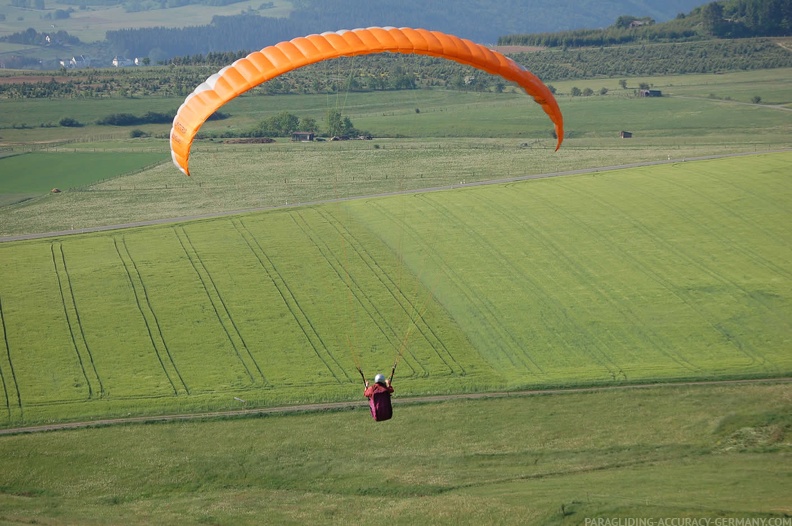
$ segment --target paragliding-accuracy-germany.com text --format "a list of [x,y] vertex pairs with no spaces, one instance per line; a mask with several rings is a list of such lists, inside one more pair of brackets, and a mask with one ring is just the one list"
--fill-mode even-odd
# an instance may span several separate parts
[[627,517],[615,518],[585,518],[583,526],[792,526],[792,517],[746,518],[730,517],[704,518],[677,517],[659,518],[631,518]]

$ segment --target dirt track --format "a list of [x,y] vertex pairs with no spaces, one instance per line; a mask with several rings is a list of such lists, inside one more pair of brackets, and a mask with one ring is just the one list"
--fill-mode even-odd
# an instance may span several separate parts
[[[238,417],[246,417],[264,415],[330,411],[357,408],[367,408],[367,402],[363,400],[350,402],[320,403],[211,412],[102,419],[78,422],[68,422],[35,426],[0,429],[0,435],[13,435],[119,425],[140,424]],[[395,397],[392,402],[396,405],[435,403],[453,400],[467,400],[494,398],[514,398],[532,396],[541,396],[641,389],[701,386],[724,386],[729,385],[787,383],[792,382],[792,377],[781,378],[701,381],[640,384],[579,388],[557,389],[543,389],[507,392],[490,392],[429,396],[399,399]]]

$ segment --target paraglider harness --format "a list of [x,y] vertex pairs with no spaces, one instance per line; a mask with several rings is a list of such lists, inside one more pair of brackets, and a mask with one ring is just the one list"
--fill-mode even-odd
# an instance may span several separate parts
[[[375,391],[369,398],[369,403],[372,417],[376,421],[384,421],[392,418],[392,407],[390,397],[390,391],[385,390]],[[356,367],[363,381],[365,388],[368,389],[366,378],[361,367]],[[392,381],[398,361],[393,366],[390,376],[388,380],[388,385]]]

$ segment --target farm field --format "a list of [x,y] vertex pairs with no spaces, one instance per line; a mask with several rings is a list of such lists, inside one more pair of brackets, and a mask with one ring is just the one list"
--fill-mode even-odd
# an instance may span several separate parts
[[0,244],[3,280],[0,285],[5,347],[3,370],[7,426],[51,420],[236,407],[240,398],[254,406],[351,399],[358,389],[355,366],[384,371],[400,352],[400,392],[405,395],[710,378],[785,376],[792,370],[790,343],[792,305],[790,285],[789,178],[784,176],[791,154],[783,153],[646,167],[573,176],[329,203],[198,221]]
[[11,204],[43,195],[55,189],[64,190],[91,185],[105,179],[113,178],[149,168],[162,162],[163,155],[155,152],[125,152],[123,156],[110,152],[77,152],[61,155],[30,153],[0,158],[0,168],[4,172],[0,179],[0,204]]
[[[116,5],[100,6],[96,5],[81,9],[73,9],[69,17],[57,21],[58,29],[63,30],[85,42],[92,42],[104,40],[106,31],[125,29],[132,27],[183,27],[209,24],[214,16],[226,16],[237,15],[249,9],[257,10],[262,2],[251,0],[244,0],[227,5],[194,5],[170,8],[166,11],[157,9],[128,12],[121,6]],[[53,4],[49,9],[35,10],[6,5],[0,6],[0,13],[6,16],[0,23],[0,36],[5,36],[31,27],[40,32],[50,31],[52,27],[52,13],[58,9],[65,9],[63,5]],[[274,0],[270,9],[262,10],[262,16],[287,17],[292,7],[284,2]]]
[[[0,100],[0,155],[0,173],[0,185],[9,181],[6,161],[80,162],[98,183],[79,180],[82,170],[71,170],[69,190],[53,196],[29,177],[16,189],[38,196],[0,209],[0,236],[36,234],[43,238],[0,243],[0,427],[263,408],[294,412],[257,418],[217,418],[0,436],[0,523],[149,524],[360,523],[375,519],[402,524],[581,524],[588,518],[754,518],[789,521],[792,297],[789,212],[792,118],[787,78],[777,71],[645,80],[672,96],[650,101],[633,98],[612,79],[586,81],[594,89],[613,83],[608,96],[560,97],[570,135],[555,154],[545,117],[528,103],[523,122],[514,117],[526,99],[507,92],[495,98],[444,92],[353,94],[346,100],[323,97],[242,97],[228,120],[208,123],[207,130],[242,129],[281,110],[318,117],[338,106],[361,127],[385,130],[394,137],[340,143],[239,145],[204,139],[194,144],[190,179],[166,162],[143,168],[167,154],[166,125],[144,125],[148,139],[129,139],[129,129],[92,124],[112,111],[168,111],[180,100],[32,101],[22,113]],[[355,366],[388,372],[398,353],[396,419],[379,425],[370,421]],[[498,398],[422,403],[424,395],[470,395]],[[304,414],[313,401],[360,405]],[[108,157],[132,164],[118,176],[106,175]],[[63,117],[79,118],[82,128],[49,127]],[[117,228],[121,223],[178,219],[137,228]],[[685,382],[742,380],[759,383],[694,385]],[[567,172],[567,176],[528,180],[527,176]],[[617,138],[622,128],[636,132],[630,141]],[[83,228],[110,228],[90,234],[72,234]],[[509,132],[494,133],[500,117]],[[728,153],[738,157],[692,161]],[[768,104],[747,104],[757,94]]]
[[[562,148],[556,153],[546,117],[526,96],[513,93],[485,94],[430,90],[348,94],[344,96],[244,96],[227,106],[230,118],[205,124],[205,133],[250,129],[259,121],[285,111],[323,121],[328,109],[339,109],[359,127],[375,134],[375,140],[297,144],[284,140],[268,145],[235,145],[207,139],[195,142],[191,162],[193,177],[185,178],[167,162],[147,170],[53,196],[43,195],[15,207],[0,207],[0,235],[24,234],[262,208],[298,203],[592,168],[662,161],[675,161],[729,153],[751,153],[789,148],[792,135],[792,113],[782,107],[790,102],[787,70],[649,79],[672,95],[652,100],[631,97],[633,90],[620,90],[615,79],[590,80],[592,89],[614,84],[607,96],[575,97],[559,95],[568,134]],[[149,99],[61,100],[54,104],[44,100],[0,100],[0,135],[0,147],[11,153],[35,151],[59,161],[75,153],[150,154],[167,153],[167,125],[139,126],[151,139],[129,139],[130,127],[98,126],[94,122],[115,112],[143,115],[146,111],[173,112],[182,99],[153,98]],[[68,116],[86,125],[75,129],[50,125]],[[751,84],[770,104],[748,104]],[[94,171],[107,170],[100,156],[84,165],[98,164]],[[633,139],[619,139],[621,129],[633,132]],[[0,159],[0,181],[7,174]],[[562,86],[563,93],[571,90],[572,84]]]
[[52,524],[225,524],[298,523],[363,524],[376,516],[380,522],[400,525],[583,524],[586,519],[615,520],[762,520],[783,525],[790,519],[790,384],[671,386],[627,390],[457,401],[418,405],[396,404],[394,421],[374,424],[363,403],[358,409],[308,414],[113,427],[0,437],[0,522]]

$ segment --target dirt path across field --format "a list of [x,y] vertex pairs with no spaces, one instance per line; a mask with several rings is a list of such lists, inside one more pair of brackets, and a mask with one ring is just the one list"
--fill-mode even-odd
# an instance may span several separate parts
[[[224,418],[250,417],[273,414],[309,413],[368,407],[367,401],[319,403],[248,409],[182,414],[101,419],[77,422],[68,422],[35,426],[0,429],[0,435],[13,435],[101,427],[116,425],[143,424],[162,422],[191,421]],[[442,395],[402,398],[394,397],[393,404],[398,405],[435,403],[456,400],[469,400],[499,398],[516,398],[532,396],[543,396],[656,388],[672,388],[700,386],[722,386],[764,384],[786,384],[792,382],[792,376],[779,378],[699,381],[637,384],[615,386],[557,389],[542,389],[506,392],[490,392]]]

